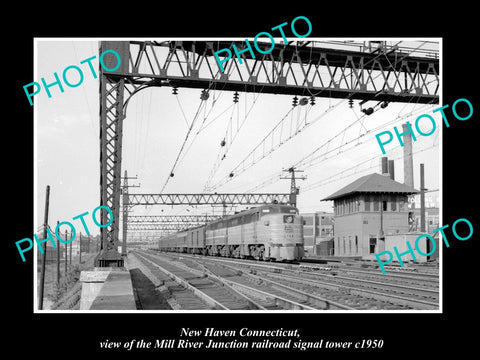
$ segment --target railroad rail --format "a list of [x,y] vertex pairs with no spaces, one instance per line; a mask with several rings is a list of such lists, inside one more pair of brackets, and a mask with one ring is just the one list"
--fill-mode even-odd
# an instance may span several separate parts
[[[183,309],[200,310],[205,309],[228,310],[301,310],[332,309],[349,309],[349,307],[326,300],[290,287],[260,278],[234,269],[222,268],[215,264],[206,265],[192,259],[181,257],[174,258],[167,256],[147,254],[134,251],[134,255],[145,263],[156,268],[180,285],[182,296],[189,296],[188,301],[176,300],[179,305],[176,309]],[[207,305],[207,307],[198,305],[198,300]],[[178,294],[174,294],[175,299]]]
[[178,309],[234,310],[247,309],[259,309],[260,307],[252,301],[231,288],[227,288],[196,270],[183,266],[179,263],[174,263],[165,258],[155,257],[135,252],[135,256],[145,263],[150,265],[157,269],[174,282],[166,282],[166,286],[172,295],[177,305],[172,307]]
[[415,273],[383,275],[377,274],[372,270],[359,270],[341,269],[327,266],[307,267],[303,265],[277,263],[273,264],[244,260],[206,257],[184,254],[172,254],[171,256],[181,256],[184,260],[193,259],[210,270],[214,263],[234,271],[241,271],[252,278],[256,276],[264,282],[271,282],[275,288],[285,286],[317,297],[323,300],[325,304],[335,304],[335,306],[315,307],[323,309],[340,309],[345,308],[361,310],[371,309],[400,310],[435,310],[439,308],[439,289],[438,278],[423,276]]

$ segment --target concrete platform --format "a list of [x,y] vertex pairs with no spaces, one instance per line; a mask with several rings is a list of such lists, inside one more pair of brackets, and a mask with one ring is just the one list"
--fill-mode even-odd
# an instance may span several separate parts
[[82,291],[80,303],[80,310],[136,310],[133,288],[129,271],[123,268],[95,268],[95,271],[82,271],[80,278],[82,282]]

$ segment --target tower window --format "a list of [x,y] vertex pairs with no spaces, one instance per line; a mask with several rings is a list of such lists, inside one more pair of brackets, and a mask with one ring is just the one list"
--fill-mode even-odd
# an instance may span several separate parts
[[377,241],[376,237],[374,237],[370,236],[369,241],[369,246],[370,254],[374,254],[375,253],[375,249],[377,242]]

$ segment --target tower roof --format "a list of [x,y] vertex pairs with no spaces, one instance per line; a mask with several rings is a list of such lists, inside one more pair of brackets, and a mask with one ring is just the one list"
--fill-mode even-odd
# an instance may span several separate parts
[[390,179],[388,176],[381,175],[377,173],[372,173],[372,174],[364,176],[358,179],[322,200],[322,201],[333,200],[358,193],[389,193],[406,194],[406,195],[418,193],[414,188]]

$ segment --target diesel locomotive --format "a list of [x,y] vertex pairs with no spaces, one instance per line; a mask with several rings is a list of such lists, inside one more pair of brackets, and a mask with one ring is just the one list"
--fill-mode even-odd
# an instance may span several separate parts
[[172,251],[185,253],[242,258],[251,258],[259,260],[286,261],[300,260],[304,256],[303,237],[303,221],[296,208],[288,205],[271,204],[261,206],[240,212],[234,215],[228,216],[199,227],[193,228],[164,237],[159,240],[159,249],[165,251]]

